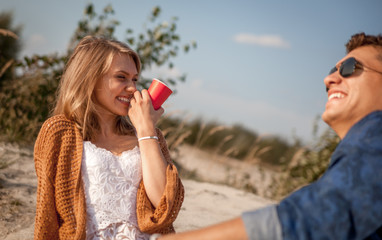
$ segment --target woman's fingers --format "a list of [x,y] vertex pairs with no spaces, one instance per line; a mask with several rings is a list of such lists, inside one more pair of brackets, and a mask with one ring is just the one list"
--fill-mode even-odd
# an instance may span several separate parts
[[141,93],[142,98],[146,100],[150,100],[151,102],[151,99],[147,89],[143,89]]
[[162,114],[163,116],[164,110],[161,106],[160,108],[155,111],[161,116]]
[[140,101],[141,101],[142,97],[141,92],[137,90],[137,91],[134,92],[133,97],[137,102]]
[[148,104],[150,103],[151,105],[151,99],[149,94],[147,90],[145,89],[141,91],[141,92],[137,90],[136,92],[135,90],[133,97],[136,103],[139,103],[139,105],[144,104]]

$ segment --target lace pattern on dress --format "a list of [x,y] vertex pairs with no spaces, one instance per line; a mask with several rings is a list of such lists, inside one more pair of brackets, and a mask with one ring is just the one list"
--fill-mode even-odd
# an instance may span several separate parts
[[149,235],[144,233],[140,232],[137,224],[136,207],[136,198],[137,192],[142,175],[140,152],[138,146],[130,150],[123,152],[119,157],[105,149],[99,148],[89,141],[84,141],[84,150],[81,168],[85,191],[87,220],[86,233],[87,239],[148,239]]

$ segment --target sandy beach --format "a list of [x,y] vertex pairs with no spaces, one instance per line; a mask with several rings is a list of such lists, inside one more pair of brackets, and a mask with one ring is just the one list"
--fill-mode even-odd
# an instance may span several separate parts
[[[177,232],[181,232],[203,227],[239,216],[244,211],[255,209],[274,203],[273,201],[255,194],[226,185],[230,180],[232,186],[235,182],[239,186],[243,176],[247,176],[247,171],[251,173],[250,177],[244,178],[246,184],[250,183],[259,193],[264,194],[270,179],[269,173],[264,173],[264,170],[247,166],[231,160],[220,159],[210,154],[191,147],[183,146],[177,155],[177,162],[184,168],[194,173],[195,180],[181,178],[185,189],[185,199],[177,219],[174,224]],[[0,192],[0,239],[11,240],[24,240],[33,239],[34,218],[35,212],[37,179],[35,173],[33,159],[33,150],[29,148],[21,148],[15,145],[0,143],[0,158],[5,159],[11,164],[7,167],[0,170],[1,187]]]

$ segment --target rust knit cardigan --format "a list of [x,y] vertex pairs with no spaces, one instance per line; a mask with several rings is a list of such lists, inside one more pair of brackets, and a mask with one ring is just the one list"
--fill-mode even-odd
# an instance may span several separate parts
[[[83,149],[83,140],[80,132],[73,121],[69,120],[62,115],[58,115],[50,118],[44,123],[36,140],[34,151],[35,168],[38,179],[37,198],[35,224],[34,239],[85,239],[86,217],[86,205],[84,187],[81,176],[81,165]],[[157,208],[153,207],[146,194],[142,180],[137,193],[137,211],[138,224],[141,231],[148,233],[165,233],[174,232],[173,223],[177,216],[183,201],[184,193],[184,189],[179,177],[176,168],[171,161],[166,143],[162,134],[158,128],[157,132],[162,153],[169,164],[166,170],[166,185],[164,193]]]

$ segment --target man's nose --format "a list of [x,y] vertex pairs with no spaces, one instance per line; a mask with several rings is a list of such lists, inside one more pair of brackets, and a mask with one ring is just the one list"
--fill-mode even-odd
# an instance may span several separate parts
[[331,74],[327,75],[324,79],[324,83],[326,87],[326,91],[328,91],[331,85],[335,84],[339,84],[342,80],[341,76],[339,75],[338,71],[336,71]]

